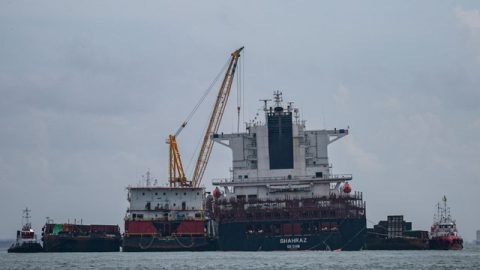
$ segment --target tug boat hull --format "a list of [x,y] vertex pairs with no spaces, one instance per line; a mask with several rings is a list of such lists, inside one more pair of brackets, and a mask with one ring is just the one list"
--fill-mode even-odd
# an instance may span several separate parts
[[20,245],[13,245],[6,251],[9,253],[33,253],[42,252],[43,250],[42,246],[38,243],[24,243]]
[[445,237],[437,237],[433,238],[429,241],[430,249],[439,250],[459,250],[463,249],[463,239],[459,237],[451,236],[447,236]]

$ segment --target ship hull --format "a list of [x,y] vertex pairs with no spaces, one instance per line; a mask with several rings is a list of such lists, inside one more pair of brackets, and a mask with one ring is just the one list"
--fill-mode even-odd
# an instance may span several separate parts
[[123,240],[122,251],[127,252],[139,252],[162,251],[212,251],[217,250],[217,245],[215,240],[204,236],[171,236],[167,237],[147,236],[130,236],[126,235]]
[[293,220],[273,221],[257,222],[253,223],[247,222],[235,222],[219,224],[219,249],[225,251],[274,251],[303,250],[360,250],[365,246],[366,230],[366,219],[346,219],[342,220],[336,219],[322,219],[320,220],[310,220],[311,223],[320,222],[332,222],[340,224],[338,230],[324,231],[320,231],[313,233],[292,232],[275,235],[262,232],[257,232],[249,233],[248,228],[259,226],[263,228],[274,226],[290,226],[301,225]]
[[399,238],[379,239],[380,238],[367,239],[366,245],[365,249],[370,250],[425,250],[429,249],[429,243],[428,239],[412,238],[407,238],[397,237]]
[[38,243],[24,243],[20,245],[15,245],[11,247],[6,251],[9,253],[33,253],[42,252],[43,250],[42,246]]
[[116,252],[120,251],[121,238],[89,237],[51,236],[48,236],[43,238],[44,250],[46,252]]
[[430,249],[439,250],[459,250],[463,249],[463,239],[458,237],[435,237],[429,240]]

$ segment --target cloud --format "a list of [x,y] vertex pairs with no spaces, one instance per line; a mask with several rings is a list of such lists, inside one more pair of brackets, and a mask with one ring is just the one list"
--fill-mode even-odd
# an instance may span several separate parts
[[457,18],[462,24],[466,26],[472,30],[480,30],[480,10],[476,9],[470,10],[466,10],[461,7],[456,7],[454,11]]
[[480,118],[473,120],[470,125],[471,128],[480,130]]
[[333,97],[338,106],[347,106],[349,102],[350,98],[350,93],[348,88],[342,83],[340,83],[338,87],[336,92]]
[[390,96],[385,99],[382,104],[385,109],[389,111],[397,111],[401,109],[402,105],[400,101],[397,97]]
[[346,140],[346,147],[347,153],[353,160],[358,168],[368,172],[378,172],[382,170],[383,166],[379,159],[376,155],[365,150],[363,147],[356,143],[353,137],[351,137]]
[[461,7],[454,8],[455,15],[459,22],[468,29],[470,33],[470,37],[474,47],[477,51],[477,59],[480,63],[480,10],[476,9],[468,10]]

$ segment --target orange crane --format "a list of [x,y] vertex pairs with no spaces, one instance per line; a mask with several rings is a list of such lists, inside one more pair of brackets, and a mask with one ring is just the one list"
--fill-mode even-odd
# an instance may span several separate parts
[[[213,108],[207,128],[203,137],[203,142],[197,160],[194,172],[191,180],[187,180],[176,139],[176,138],[187,124],[188,120],[184,122],[174,135],[169,135],[167,142],[170,146],[169,157],[170,160],[169,165],[169,181],[171,187],[199,187],[200,185],[209,160],[210,155],[212,151],[214,142],[212,136],[217,133],[225,110],[230,93],[236,69],[240,54],[244,47],[241,47],[232,53],[226,72],[218,93],[215,104]],[[195,111],[198,106],[198,104],[194,110]]]

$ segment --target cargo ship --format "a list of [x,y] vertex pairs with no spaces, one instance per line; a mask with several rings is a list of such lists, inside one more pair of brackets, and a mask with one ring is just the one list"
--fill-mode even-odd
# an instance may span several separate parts
[[121,237],[119,225],[89,225],[65,223],[53,223],[48,220],[42,229],[42,235],[43,247],[45,252],[116,252],[120,251]]
[[27,207],[23,212],[22,221],[23,224],[21,229],[17,231],[16,238],[16,242],[6,251],[9,253],[29,253],[42,252],[43,250],[42,246],[38,243],[36,235],[31,225],[30,218],[30,211]]
[[372,228],[367,229],[367,237],[365,249],[370,250],[424,250],[429,249],[429,238],[428,231],[416,230],[412,230],[412,223],[405,221],[402,215],[397,215],[393,216],[388,216],[386,220],[381,221]]
[[463,249],[463,239],[458,233],[455,220],[453,220],[450,213],[450,209],[447,205],[447,199],[445,195],[442,199],[442,204],[438,203],[437,206],[437,212],[434,217],[434,222],[431,228],[430,248],[438,250],[459,250]]
[[200,251],[216,249],[216,242],[212,222],[205,210],[205,189],[201,187],[163,187],[151,183],[150,172],[146,172],[146,184],[127,187],[129,206],[125,218],[125,230],[123,238],[122,250],[126,252],[147,251]]
[[299,110],[293,107],[291,102],[284,106],[281,92],[275,91],[273,104],[268,100],[263,100],[264,119],[255,119],[247,124],[246,131],[228,134],[220,133],[213,134],[214,141],[231,149],[233,154],[232,174],[230,178],[213,180],[214,189],[211,204],[219,237],[218,244],[220,250],[229,251],[314,250],[359,250],[364,247],[366,236],[366,206],[361,192],[352,192],[352,174],[334,174],[328,158],[328,145],[348,135],[349,129],[336,129],[306,130],[305,121],[301,121]]

